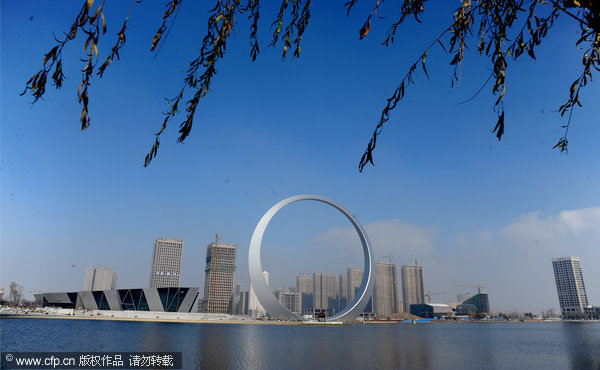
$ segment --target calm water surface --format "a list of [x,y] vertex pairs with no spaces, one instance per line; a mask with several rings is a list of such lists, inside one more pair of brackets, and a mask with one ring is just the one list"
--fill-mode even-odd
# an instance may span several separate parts
[[184,369],[203,368],[347,368],[374,369],[391,368],[424,369],[600,369],[600,323],[484,323],[442,324],[374,324],[333,327],[260,325],[167,323],[32,319],[1,319],[0,324],[0,351],[165,351],[182,352]]

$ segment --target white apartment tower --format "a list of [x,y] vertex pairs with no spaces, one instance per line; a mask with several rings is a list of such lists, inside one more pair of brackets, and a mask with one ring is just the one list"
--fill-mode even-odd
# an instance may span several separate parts
[[[248,315],[256,318],[257,317],[266,316],[267,313],[263,306],[260,303],[251,284],[250,283],[250,287],[248,301]],[[263,269],[263,274],[265,278],[268,287],[269,281],[269,272]]]
[[178,239],[158,237],[155,242],[153,257],[152,268],[150,279],[150,288],[171,287],[179,287],[180,285],[182,259],[183,239]]
[[117,274],[113,269],[109,267],[100,267],[92,266],[87,269],[85,282],[84,289],[86,291],[109,290],[116,290]]
[[588,307],[588,302],[580,265],[580,259],[576,257],[565,257],[561,258],[553,258],[552,261],[559,302],[563,318],[576,318],[582,316]]

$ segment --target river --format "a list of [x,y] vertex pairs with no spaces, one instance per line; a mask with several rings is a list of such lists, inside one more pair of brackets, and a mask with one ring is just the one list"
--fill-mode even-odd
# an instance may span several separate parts
[[345,326],[315,326],[175,323],[41,319],[1,319],[0,324],[1,337],[0,346],[3,353],[12,351],[65,352],[85,351],[136,352],[182,352],[183,369],[204,368],[255,368],[280,369],[301,368],[310,369],[339,368],[382,369],[386,368],[427,369],[600,369],[600,323],[551,322],[533,323],[512,322],[405,324],[357,324]]

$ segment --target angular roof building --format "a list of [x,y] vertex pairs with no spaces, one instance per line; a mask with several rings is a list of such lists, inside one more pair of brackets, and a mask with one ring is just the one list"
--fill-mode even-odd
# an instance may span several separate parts
[[164,287],[162,288],[151,288],[129,289],[87,291],[71,292],[59,292],[34,294],[35,298],[42,303],[42,306],[57,307],[71,309],[102,310],[121,311],[146,311],[169,312],[191,312],[194,302],[198,295],[199,288],[177,287]]

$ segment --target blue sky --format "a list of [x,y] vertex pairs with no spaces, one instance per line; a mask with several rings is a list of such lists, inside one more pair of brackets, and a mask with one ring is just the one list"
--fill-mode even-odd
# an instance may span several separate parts
[[[490,294],[492,309],[537,311],[558,306],[549,259],[568,255],[580,256],[590,302],[600,305],[600,273],[592,268],[600,262],[600,174],[598,85],[593,83],[581,91],[584,107],[575,111],[569,138],[569,155],[551,149],[562,134],[563,120],[555,110],[567,99],[569,87],[580,71],[581,51],[574,49],[579,27],[563,16],[536,53],[538,61],[525,60],[507,69],[506,133],[500,143],[490,131],[496,123],[490,86],[468,104],[456,105],[472,96],[489,75],[490,61],[471,52],[466,53],[460,87],[450,88],[450,58],[437,48],[429,54],[429,80],[419,72],[416,85],[409,88],[405,99],[394,111],[377,144],[374,166],[359,174],[357,166],[386,100],[419,53],[447,24],[454,5],[427,4],[422,25],[410,20],[400,29],[395,44],[387,49],[380,44],[396,10],[386,2],[366,39],[358,40],[358,31],[370,9],[370,2],[360,2],[348,17],[342,3],[314,4],[300,59],[281,61],[280,50],[268,48],[268,28],[278,9],[261,8],[261,54],[255,63],[250,62],[247,20],[240,18],[207,98],[200,103],[191,135],[184,144],[176,144],[177,125],[185,118],[178,115],[162,138],[159,155],[148,169],[141,166],[166,109],[164,98],[176,95],[181,86],[187,64],[196,56],[206,24],[208,6],[186,1],[164,46],[156,58],[148,48],[162,16],[162,1],[138,4],[131,18],[121,60],[110,66],[102,79],[94,78],[90,91],[91,128],[81,133],[77,99],[83,43],[79,38],[65,49],[64,68],[67,79],[59,92],[49,86],[45,98],[32,106],[30,96],[19,96],[30,76],[40,69],[43,56],[53,45],[52,31],[59,35],[68,29],[80,7],[80,2],[3,1],[1,12],[1,284],[15,281],[30,290],[81,290],[88,265],[109,265],[118,272],[118,287],[138,287],[147,285],[154,240],[160,235],[185,239],[182,285],[203,286],[205,248],[218,232],[226,242],[238,244],[237,280],[248,289],[247,250],[255,224],[269,207],[289,195],[312,193],[332,198],[351,210],[366,227],[379,259],[391,253],[399,264],[410,263],[413,254],[424,259],[426,290],[449,292],[438,300],[453,301],[457,293],[469,290],[455,285],[482,283]],[[268,228],[264,243],[263,264],[270,272],[273,287],[292,284],[297,273],[320,271],[342,273],[346,267],[362,265],[357,239],[343,216],[321,204],[299,203],[283,210]],[[108,31],[100,45],[101,59],[106,56],[130,4],[110,2],[105,6]]]

